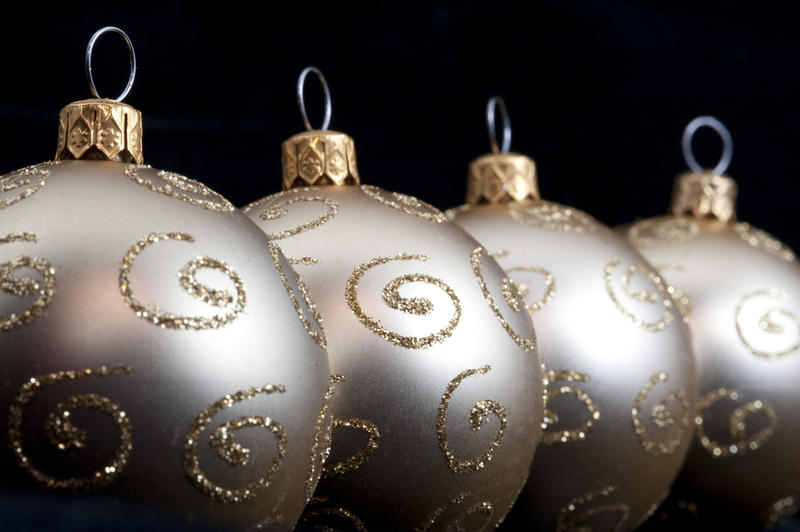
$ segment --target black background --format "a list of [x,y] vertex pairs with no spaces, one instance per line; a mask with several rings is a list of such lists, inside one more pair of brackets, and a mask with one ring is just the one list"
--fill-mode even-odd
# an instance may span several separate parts
[[[799,54],[798,15],[788,2],[647,2],[554,0],[531,3],[522,8],[503,2],[435,4],[413,7],[297,2],[293,4],[216,2],[206,9],[197,2],[153,4],[119,2],[42,4],[6,0],[0,7],[0,174],[54,157],[58,110],[69,102],[90,97],[84,74],[84,51],[89,38],[102,25],[116,25],[127,31],[135,45],[139,70],[128,103],[144,112],[144,160],[157,168],[173,170],[204,182],[240,206],[280,189],[280,142],[302,129],[294,90],[300,69],[313,63],[324,71],[333,95],[332,127],[355,138],[361,181],[414,195],[444,209],[463,203],[467,162],[489,150],[484,114],[487,98],[498,93],[507,101],[514,131],[512,149],[532,156],[537,161],[540,187],[545,198],[581,208],[611,226],[666,212],[674,177],[686,168],[680,149],[682,129],[694,116],[710,113],[725,122],[734,137],[734,157],[728,173],[740,183],[738,217],[770,232],[800,250],[800,229],[796,222],[798,183]],[[127,52],[118,36],[100,39],[95,54],[95,75],[101,95],[115,97],[128,77]],[[721,147],[713,133],[700,131],[694,144],[700,162],[713,167]],[[313,123],[320,123],[322,93],[310,77],[307,94]]]
[[[769,231],[800,250],[800,230],[794,220],[799,162],[794,154],[798,139],[798,15],[783,4],[719,2],[646,2],[553,0],[529,4],[524,8],[502,2],[431,4],[421,7],[376,7],[370,4],[216,2],[209,9],[194,1],[153,6],[121,3],[36,5],[28,2],[6,2],[0,35],[0,174],[54,156],[58,109],[69,102],[91,96],[84,76],[84,51],[90,35],[102,25],[116,25],[128,32],[135,44],[139,68],[134,88],[126,102],[143,111],[145,162],[204,181],[240,206],[280,188],[280,143],[303,128],[295,98],[296,77],[310,63],[324,70],[333,94],[332,128],[354,137],[363,182],[415,195],[443,209],[463,203],[467,162],[489,150],[485,121],[485,102],[496,93],[507,101],[514,131],[512,149],[532,156],[537,161],[540,185],[544,198],[582,208],[610,226],[666,212],[674,177],[686,168],[679,146],[683,128],[695,115],[712,114],[725,122],[734,137],[734,157],[728,173],[740,183],[739,218]],[[116,97],[127,78],[127,54],[120,38],[103,36],[96,49],[94,70],[101,96]],[[713,167],[721,146],[711,130],[700,130],[694,143],[700,162]],[[321,121],[321,92],[312,77],[307,89],[312,124]]]

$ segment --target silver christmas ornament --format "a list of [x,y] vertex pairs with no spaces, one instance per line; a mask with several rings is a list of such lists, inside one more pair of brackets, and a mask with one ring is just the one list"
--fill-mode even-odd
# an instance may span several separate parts
[[[637,251],[616,233],[580,210],[540,199],[533,159],[509,151],[510,127],[503,102],[497,96],[489,101],[487,112],[493,152],[470,163],[466,204],[447,213],[493,254],[514,283],[525,293],[524,305],[536,328],[540,355],[546,369],[546,405],[542,438],[528,482],[509,518],[515,526],[539,530],[633,530],[665,496],[690,446],[696,399],[695,368],[680,303],[673,299],[672,289]],[[498,105],[504,118],[504,147],[500,151],[494,138],[494,104]]]
[[[339,376],[329,408],[334,420],[332,447],[319,488],[299,524],[305,526],[403,530],[489,530],[502,520],[525,481],[540,432],[542,397],[540,362],[536,353],[534,332],[518,293],[486,250],[434,208],[410,196],[359,183],[352,139],[343,133],[321,130],[297,134],[283,144],[284,191],[252,203],[244,211],[277,243],[302,274],[324,320],[333,372]],[[302,86],[307,72],[320,72],[310,67],[301,76],[298,89],[302,107]]]
[[[325,414],[330,377],[324,333],[303,284],[279,249],[269,245],[262,232],[224,198],[195,180],[141,164],[141,113],[117,100],[95,99],[71,103],[61,111],[57,160],[24,168],[0,178],[0,386],[1,488],[6,489],[40,489],[132,499],[198,521],[239,529],[292,530],[319,476],[329,419]],[[97,36],[117,28],[103,28],[91,39],[88,55]]]
[[[714,117],[700,117],[691,122],[684,133],[684,153],[691,170],[676,179],[670,215],[638,221],[625,230],[629,239],[674,285],[689,313],[694,350],[698,360],[699,392],[698,412],[693,421],[696,439],[673,494],[677,501],[694,506],[699,517],[718,523],[727,518],[738,527],[775,523],[797,511],[800,500],[800,463],[794,458],[800,437],[800,389],[796,384],[800,369],[800,273],[794,253],[770,235],[744,222],[735,221],[736,182],[723,174],[731,158],[732,144],[728,130]],[[723,138],[725,150],[717,168],[703,171],[692,156],[691,141],[694,132],[703,125],[715,128]]]

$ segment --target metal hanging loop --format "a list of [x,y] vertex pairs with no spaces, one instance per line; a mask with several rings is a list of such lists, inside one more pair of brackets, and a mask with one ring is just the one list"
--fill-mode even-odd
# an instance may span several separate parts
[[[493,153],[508,153],[511,145],[511,128],[510,121],[504,101],[500,96],[493,96],[488,100],[486,111],[487,124],[491,148]],[[498,146],[496,134],[495,108],[499,109],[503,124],[503,130],[502,147]]]
[[325,104],[325,113],[322,125],[320,130],[327,130],[330,122],[332,108],[331,103],[331,97],[329,87],[322,72],[317,68],[313,66],[307,66],[301,73],[298,79],[297,86],[297,98],[299,107],[305,127],[309,131],[313,129],[309,122],[306,110],[304,96],[304,87],[306,78],[309,73],[313,72],[319,80],[324,92]]
[[724,124],[716,118],[711,116],[699,116],[691,121],[685,128],[682,139],[682,149],[685,160],[691,170],[698,173],[702,173],[707,171],[699,165],[694,156],[692,148],[692,143],[693,137],[697,130],[703,127],[709,127],[718,133],[723,143],[723,149],[722,154],[718,163],[710,172],[716,175],[721,175],[726,171],[730,164],[732,158],[733,144],[731,134]]
[[106,33],[116,33],[123,37],[127,45],[129,52],[130,73],[128,81],[126,86],[122,93],[114,100],[120,102],[127,96],[131,89],[134,82],[136,71],[136,58],[132,42],[126,33],[119,28],[111,26],[107,26],[100,29],[92,35],[87,46],[85,62],[86,75],[90,86],[90,89],[94,97],[101,98],[98,93],[93,77],[92,66],[92,55],[94,46],[99,37]]

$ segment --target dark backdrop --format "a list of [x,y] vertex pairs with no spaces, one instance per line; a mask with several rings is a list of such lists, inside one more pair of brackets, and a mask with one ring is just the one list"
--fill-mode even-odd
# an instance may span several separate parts
[[[201,180],[240,205],[280,189],[280,142],[303,127],[295,102],[295,79],[303,67],[313,63],[326,73],[333,95],[333,128],[355,137],[362,181],[415,195],[444,209],[462,203],[467,163],[488,150],[484,112],[486,100],[495,93],[506,98],[514,130],[513,149],[533,156],[537,162],[544,197],[584,209],[611,226],[666,211],[674,176],[685,168],[679,145],[683,126],[698,114],[713,114],[727,124],[734,137],[734,157],[729,172],[740,184],[739,216],[800,249],[800,229],[796,222],[798,116],[798,15],[792,8],[767,2],[630,2],[606,0],[555,0],[538,2],[521,9],[503,2],[435,4],[417,8],[304,2],[289,5],[219,2],[204,10],[197,1],[152,7],[136,2],[38,4],[17,0],[0,3],[0,174],[54,156],[58,110],[68,102],[89,97],[83,69],[84,48],[93,31],[110,23],[126,30],[135,43],[140,72],[127,102],[144,112],[144,152],[147,163]],[[127,78],[127,55],[118,37],[107,36],[98,45],[94,72],[102,95],[115,97]],[[713,166],[721,146],[713,134],[697,135],[699,160]],[[319,122],[321,91],[311,82],[308,93],[314,123]]]
[[[800,250],[800,230],[794,220],[799,162],[795,154],[798,139],[798,13],[779,4],[716,2],[693,3],[554,0],[535,3],[523,9],[503,2],[436,4],[418,8],[302,2],[286,6],[214,2],[214,9],[201,9],[198,2],[174,3],[158,7],[111,2],[95,5],[63,2],[45,7],[22,1],[5,2],[0,20],[0,125],[0,174],[54,156],[58,109],[68,102],[90,96],[83,71],[84,49],[91,34],[102,25],[119,25],[134,40],[139,66],[137,83],[126,101],[143,111],[145,162],[206,182],[239,206],[279,189],[281,141],[302,129],[294,93],[297,75],[304,66],[314,64],[326,73],[333,95],[332,128],[354,136],[362,181],[415,195],[444,209],[462,203],[468,161],[488,151],[484,112],[486,100],[495,93],[506,97],[514,132],[512,149],[531,155],[537,161],[541,189],[545,198],[576,206],[613,225],[666,211],[674,176],[685,168],[679,145],[683,126],[697,114],[714,114],[730,128],[735,142],[730,175],[740,182],[739,218],[760,226]],[[127,56],[120,38],[108,35],[99,41],[94,68],[101,95],[116,97],[127,78]],[[708,130],[696,140],[699,161],[714,166],[721,143]],[[321,92],[312,81],[307,89],[313,123],[321,116]]]

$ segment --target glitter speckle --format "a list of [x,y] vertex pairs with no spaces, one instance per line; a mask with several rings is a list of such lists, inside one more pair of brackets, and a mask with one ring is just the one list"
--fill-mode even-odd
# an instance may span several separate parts
[[[655,321],[646,321],[626,308],[616,294],[612,285],[612,277],[617,267],[621,263],[621,259],[614,259],[605,266],[605,282],[608,293],[613,303],[623,315],[636,325],[646,330],[655,332],[664,330],[674,319],[672,301],[668,294],[666,285],[659,275],[642,265],[630,265],[621,278],[622,287],[626,295],[639,302],[657,305],[661,303],[664,308],[662,317]],[[643,273],[655,287],[657,291],[645,290],[634,291],[631,286],[631,277],[637,273]]]
[[176,173],[160,170],[155,175],[163,184],[154,183],[150,177],[140,177],[139,170],[151,170],[150,165],[140,165],[130,164],[125,169],[125,173],[132,181],[153,191],[214,212],[227,213],[236,209],[229,201],[219,194],[203,184]]
[[[734,441],[727,444],[721,443],[708,437],[705,431],[704,415],[709,408],[719,400],[724,399],[735,401],[739,400],[739,393],[736,389],[720,388],[706,394],[698,401],[697,414],[695,418],[695,431],[697,439],[701,446],[715,458],[730,457],[744,454],[761,448],[773,435],[778,423],[778,417],[773,407],[767,403],[759,400],[751,401],[735,408],[729,417],[728,430]],[[767,417],[768,425],[764,427],[748,438],[746,434],[746,419],[749,414],[761,413]]]
[[442,397],[437,415],[437,432],[441,448],[452,472],[460,474],[478,471],[485,468],[487,463],[491,460],[495,451],[501,444],[508,422],[508,418],[506,410],[501,404],[496,401],[489,399],[477,401],[473,406],[469,416],[470,426],[473,431],[479,430],[490,414],[496,416],[500,423],[499,430],[484,453],[473,459],[459,461],[451,451],[447,436],[447,412],[452,395],[464,379],[477,374],[484,375],[491,371],[491,367],[487,364],[477,369],[469,369],[462,372],[456,377],[450,381]]
[[[652,376],[642,389],[634,401],[631,413],[634,431],[644,451],[655,456],[675,453],[689,427],[689,414],[692,408],[683,389],[671,392],[652,407],[650,418],[653,424],[660,429],[672,429],[672,433],[666,442],[660,442],[649,438],[643,417],[644,403],[650,391],[660,382],[667,382],[669,378],[666,373],[661,372]],[[680,418],[676,416],[669,406],[671,403],[681,406]]]
[[[785,292],[775,289],[768,290],[757,290],[746,294],[739,299],[735,311],[735,322],[737,334],[744,345],[750,352],[759,357],[768,360],[774,360],[795,354],[800,350],[800,316],[785,308],[773,307],[768,307],[758,319],[758,330],[764,333],[777,336],[782,335],[795,339],[790,346],[780,350],[769,350],[765,347],[758,346],[758,341],[749,334],[745,334],[747,326],[743,321],[745,306],[749,303],[756,305],[755,300],[759,298],[769,298],[787,303],[792,300]],[[792,322],[794,331],[789,333],[773,319],[776,314]]]
[[[55,162],[45,162],[20,169],[4,176],[0,177],[0,210],[11,206],[31,196],[41,189],[48,181],[51,175],[51,171],[49,167],[61,163]],[[19,189],[23,189],[15,194],[13,192]],[[13,195],[7,195],[10,191]]]
[[358,266],[347,281],[345,295],[349,307],[362,323],[375,333],[392,343],[410,349],[425,349],[443,341],[451,336],[459,322],[462,312],[460,301],[453,290],[441,280],[426,274],[407,274],[393,280],[384,287],[383,300],[390,308],[404,312],[419,315],[428,315],[433,309],[433,303],[427,298],[405,298],[399,295],[399,288],[405,283],[420,282],[436,286],[447,294],[454,307],[454,315],[443,329],[424,337],[404,336],[385,328],[376,320],[368,316],[363,310],[358,300],[358,283],[367,271],[377,266],[394,261],[427,261],[426,255],[401,253],[393,257],[378,257]]
[[[600,412],[597,405],[588,393],[575,386],[567,386],[562,385],[546,392],[545,396],[545,406],[542,439],[543,444],[550,445],[584,440],[594,425],[600,418]],[[588,419],[578,427],[571,429],[546,430],[560,421],[559,416],[547,408],[547,401],[553,397],[568,394],[572,395],[585,406],[588,413]],[[545,390],[551,384],[558,381],[575,382],[590,382],[590,375],[568,370],[555,371],[550,370],[545,373]]]
[[[126,304],[133,310],[136,316],[159,327],[183,330],[199,330],[220,328],[234,321],[244,310],[246,303],[245,287],[239,275],[225,263],[219,260],[203,256],[193,259],[182,268],[179,274],[179,281],[186,293],[201,301],[214,307],[230,309],[228,313],[207,318],[203,317],[181,317],[156,309],[150,309],[142,304],[133,294],[130,277],[131,270],[138,255],[148,246],[163,240],[177,240],[191,243],[195,241],[191,235],[184,233],[151,233],[132,246],[124,256],[120,268],[119,286]],[[214,269],[226,276],[234,284],[236,291],[235,297],[225,290],[210,289],[196,280],[196,271],[203,268]]]
[[378,201],[383,204],[410,215],[413,215],[428,222],[439,223],[447,222],[448,220],[444,213],[432,206],[412,196],[395,192],[388,192],[374,186],[368,185],[362,185],[361,190],[368,196]]
[[239,503],[252,499],[262,490],[268,487],[281,465],[287,449],[287,435],[280,423],[270,417],[260,416],[246,416],[233,419],[218,427],[209,437],[211,448],[222,458],[234,466],[247,464],[250,454],[250,450],[233,441],[233,432],[239,429],[251,427],[261,427],[273,435],[278,443],[270,465],[263,475],[243,488],[230,489],[222,488],[207,478],[200,466],[198,452],[199,436],[215,415],[241,401],[252,398],[260,394],[285,393],[285,386],[268,384],[260,387],[254,387],[225,396],[208,406],[195,417],[187,434],[184,447],[184,465],[187,476],[197,487],[212,499],[227,503]]
[[33,477],[44,487],[50,489],[90,489],[108,485],[118,477],[126,465],[133,447],[132,426],[130,419],[118,404],[106,397],[92,393],[71,396],[56,405],[56,411],[51,413],[45,425],[45,431],[49,441],[61,451],[71,448],[80,448],[85,445],[87,437],[85,431],[74,426],[71,421],[71,411],[81,408],[91,408],[107,413],[116,423],[119,441],[111,462],[86,477],[59,479],[42,472],[32,465],[30,458],[25,455],[22,445],[22,431],[23,409],[33,396],[43,387],[65,380],[73,381],[91,376],[103,377],[129,374],[133,369],[127,365],[109,368],[102,366],[97,368],[63,371],[35,376],[29,379],[14,398],[9,409],[9,446],[15,454],[18,465]]
[[[44,314],[56,292],[56,284],[55,269],[51,263],[41,258],[28,256],[21,256],[11,260],[0,263],[0,291],[19,297],[39,296],[28,309],[5,317],[0,315],[0,332],[10,331],[24,326]],[[10,234],[0,238],[0,245],[16,242],[33,243],[37,242],[36,235],[28,233]],[[18,278],[13,275],[15,271],[24,268],[33,269],[42,276],[42,281],[28,278]]]
[[[535,350],[536,346],[535,331],[530,338],[525,338],[517,333],[504,317],[490,292],[485,280],[481,263],[482,256],[489,256],[489,254],[483,247],[479,247],[472,251],[470,260],[472,268],[480,289],[493,312],[505,330],[518,345],[524,350],[529,352]],[[511,309],[517,312],[521,311],[522,305],[520,302],[522,298],[516,285],[512,285],[510,280],[504,278],[501,286],[504,296]]]

